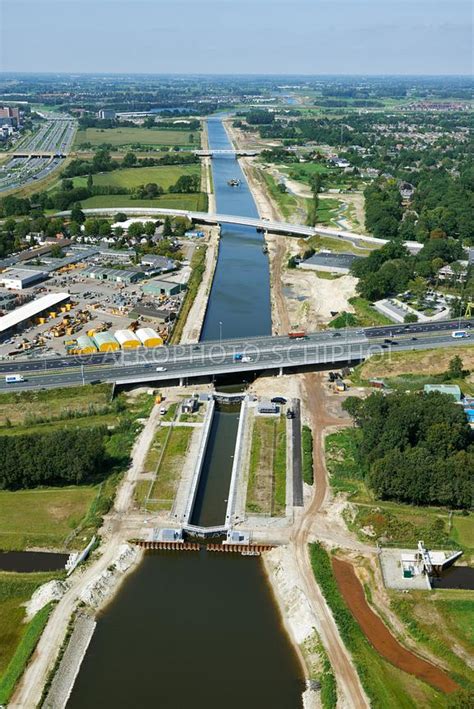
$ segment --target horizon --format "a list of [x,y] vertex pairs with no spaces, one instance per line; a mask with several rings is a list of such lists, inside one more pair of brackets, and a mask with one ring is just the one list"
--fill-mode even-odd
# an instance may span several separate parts
[[[1,73],[29,73],[31,65],[38,67],[38,73],[108,74],[113,73],[165,75],[215,75],[215,64],[222,68],[218,75],[337,76],[469,76],[472,71],[472,19],[468,0],[396,0],[361,0],[355,4],[352,0],[242,0],[202,0],[199,4],[189,0],[47,0],[3,0],[0,5],[2,23],[0,65]],[[54,42],[41,41],[54,31]],[[379,70],[374,74],[371,70],[375,62]],[[21,37],[21,53],[17,48]]]

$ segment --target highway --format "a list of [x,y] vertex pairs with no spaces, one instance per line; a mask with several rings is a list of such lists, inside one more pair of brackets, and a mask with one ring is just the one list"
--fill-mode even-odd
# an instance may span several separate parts
[[[153,349],[141,348],[134,350],[83,356],[48,358],[34,358],[0,363],[0,390],[5,391],[75,385],[101,381],[121,384],[145,382],[165,382],[196,377],[242,372],[255,372],[273,369],[283,370],[290,368],[361,360],[376,353],[452,346],[472,343],[452,337],[452,331],[458,329],[459,321],[450,320],[435,323],[356,329],[320,331],[295,340],[286,336],[264,337],[216,341],[184,346],[167,346]],[[7,384],[4,377],[9,374],[23,375],[24,381]],[[472,331],[474,344],[474,319],[461,321],[461,328]],[[235,360],[235,355],[242,355],[242,359]]]
[[[319,235],[368,246],[382,246],[388,242],[387,240],[347,231],[321,226],[312,227],[300,224],[269,220],[257,217],[249,217],[226,214],[220,214],[179,209],[126,207],[122,208],[94,208],[82,210],[87,215],[93,215],[114,216],[119,211],[129,216],[176,216],[187,217],[193,222],[215,224],[232,224],[251,227],[275,233],[305,237]],[[406,240],[405,245],[413,254],[422,249],[423,244]],[[65,217],[70,216],[70,210],[55,213],[57,217]]]
[[46,176],[61,164],[65,155],[69,152],[74,137],[76,126],[76,121],[66,116],[50,118],[31,136],[27,136],[15,146],[11,160],[0,168],[0,192],[20,187]]

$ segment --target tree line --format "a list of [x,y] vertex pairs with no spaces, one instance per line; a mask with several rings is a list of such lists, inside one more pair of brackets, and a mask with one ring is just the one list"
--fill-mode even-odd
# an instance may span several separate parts
[[14,490],[31,488],[43,485],[59,486],[91,482],[107,473],[112,462],[106,454],[105,443],[108,433],[106,427],[79,429],[63,429],[42,433],[32,433],[17,435],[0,436],[0,489]]
[[348,398],[343,405],[353,418],[360,432],[356,448],[356,458],[365,481],[379,498],[421,505],[444,505],[454,508],[471,508],[473,500],[474,450],[474,435],[469,426],[464,410],[450,396],[436,392],[424,393],[395,393],[387,395],[374,393],[364,400],[353,397]]

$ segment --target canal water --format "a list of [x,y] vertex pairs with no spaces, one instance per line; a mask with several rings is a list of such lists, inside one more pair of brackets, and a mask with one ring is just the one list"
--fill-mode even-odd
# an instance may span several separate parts
[[107,708],[212,709],[292,709],[301,707],[302,686],[300,669],[276,614],[274,603],[260,564],[253,558],[201,551],[184,553],[164,552],[148,553],[137,571],[126,579],[117,597],[101,616],[68,704],[69,709]]
[[[253,228],[222,224],[219,254],[201,337],[202,340],[218,340],[221,334],[223,338],[243,337],[271,334],[271,306],[268,256],[263,253],[264,237]],[[224,214],[258,217],[258,212],[246,179],[237,160],[229,156],[217,156],[212,159],[212,170],[217,213]],[[208,122],[208,139],[210,149],[232,149],[231,144],[221,120],[210,118]],[[237,187],[231,187],[226,183],[231,179],[238,179],[242,183]]]
[[[304,684],[302,667],[284,629],[259,558],[203,551],[196,553],[163,552],[146,555],[142,564],[124,583],[117,596],[101,615],[68,704],[68,709],[140,707],[211,709],[301,709]],[[254,229],[223,226],[218,260],[202,335],[202,340],[266,334],[271,333],[271,314],[268,259],[262,250],[263,238]],[[239,413],[216,408],[192,522],[211,527],[221,523],[225,515]],[[255,216],[257,212],[245,178],[236,160],[229,158],[216,158],[212,160],[213,178],[218,212]],[[208,120],[210,148],[231,148],[221,121]],[[232,178],[241,179],[241,186],[233,188],[226,184]]]
[[19,573],[30,572],[54,571],[64,569],[68,556],[67,554],[44,552],[29,552],[0,552],[0,571],[19,572]]
[[232,407],[216,404],[201,474],[191,517],[191,524],[204,527],[218,526],[224,523],[233,463],[233,458],[239,419],[240,403]]

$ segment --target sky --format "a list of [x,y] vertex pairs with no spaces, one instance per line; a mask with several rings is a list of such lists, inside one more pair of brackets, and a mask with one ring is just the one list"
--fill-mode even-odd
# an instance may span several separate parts
[[0,0],[0,72],[71,72],[255,74],[468,74],[472,71],[472,7],[469,0],[295,0]]

